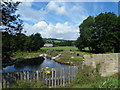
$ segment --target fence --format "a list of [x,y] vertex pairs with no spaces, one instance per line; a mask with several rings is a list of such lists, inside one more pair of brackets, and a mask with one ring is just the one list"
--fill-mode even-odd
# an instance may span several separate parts
[[2,87],[5,88],[9,87],[11,83],[13,83],[15,81],[19,80],[30,81],[30,82],[34,80],[41,80],[45,82],[46,84],[46,85],[50,86],[55,87],[63,86],[67,84],[70,84],[72,80],[74,80],[77,69],[78,71],[78,66],[68,66],[70,67],[56,68],[49,69],[50,73],[48,76],[44,71],[23,71],[15,72],[3,73],[2,76]]

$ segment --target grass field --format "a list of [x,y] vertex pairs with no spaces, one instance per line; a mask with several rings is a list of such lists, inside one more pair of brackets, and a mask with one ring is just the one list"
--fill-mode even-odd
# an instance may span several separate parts
[[[81,55],[87,54],[88,55],[93,53],[88,52],[84,52],[77,50],[79,49],[74,46],[58,46],[56,47],[43,47],[39,50],[35,52],[30,52],[18,51],[13,54],[13,57],[35,57],[41,54],[46,52],[47,50],[61,53],[63,52],[64,53],[70,53],[70,51],[71,51],[77,54],[83,54]],[[88,49],[87,47],[86,50]]]
[[56,47],[42,47],[41,50],[72,50],[77,51],[79,49],[74,46],[58,46]]

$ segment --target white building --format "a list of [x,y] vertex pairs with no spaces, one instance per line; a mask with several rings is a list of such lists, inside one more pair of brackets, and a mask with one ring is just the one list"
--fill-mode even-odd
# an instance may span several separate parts
[[45,46],[43,47],[53,47],[53,44],[49,43],[47,43],[43,45]]

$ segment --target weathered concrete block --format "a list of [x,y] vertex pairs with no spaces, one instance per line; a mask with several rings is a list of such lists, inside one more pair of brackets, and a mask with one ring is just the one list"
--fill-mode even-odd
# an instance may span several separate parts
[[108,54],[100,54],[88,55],[84,55],[84,60],[85,58],[84,65],[86,65],[91,66],[95,68],[96,68],[96,65],[99,64],[100,64],[101,68],[100,66],[100,72],[101,76],[109,76],[114,74],[115,73],[119,72],[120,68],[120,53],[112,53]]

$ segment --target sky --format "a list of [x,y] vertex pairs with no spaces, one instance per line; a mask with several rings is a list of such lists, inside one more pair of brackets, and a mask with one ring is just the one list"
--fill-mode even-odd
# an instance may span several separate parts
[[23,25],[24,30],[22,31],[26,31],[25,35],[30,35],[34,33],[40,33],[43,38],[53,38],[69,40],[76,40],[79,36],[79,26],[83,21],[84,20],[89,16],[95,16],[101,13],[109,12],[113,12],[118,15],[118,3],[116,2],[57,2],[53,1],[47,2],[34,2],[34,0],[30,1],[32,2],[22,2],[18,7],[17,14],[20,14],[20,18],[24,21],[24,27]]

